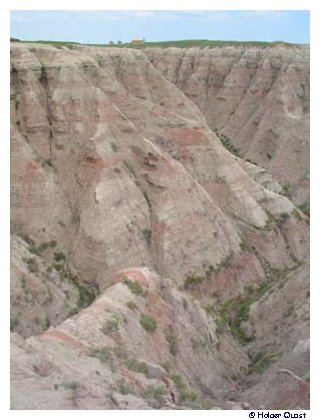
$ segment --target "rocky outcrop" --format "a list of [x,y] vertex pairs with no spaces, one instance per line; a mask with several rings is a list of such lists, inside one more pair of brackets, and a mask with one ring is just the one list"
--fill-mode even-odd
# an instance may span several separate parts
[[[282,188],[283,178],[261,160],[259,166],[236,155],[227,138],[226,112],[221,107],[213,118],[210,99],[204,109],[200,106],[200,92],[207,88],[209,98],[213,91],[204,84],[197,97],[190,94],[190,79],[196,79],[205,62],[215,62],[236,78],[246,96],[252,87],[242,79],[259,81],[259,65],[279,59],[281,86],[274,82],[268,96],[273,97],[281,89],[284,102],[290,100],[288,79],[282,76],[288,60],[300,68],[306,65],[305,50],[301,49],[301,62],[295,58],[296,50],[289,51],[290,60],[281,58],[284,50],[241,51],[235,48],[204,50],[141,50],[76,46],[72,48],[13,43],[11,47],[11,192],[12,260],[11,325],[13,341],[12,408],[164,408],[189,406],[231,408],[230,396],[240,404],[277,403],[255,388],[259,380],[250,370],[250,355],[259,350],[258,329],[265,310],[259,299],[264,298],[272,307],[273,295],[268,288],[277,286],[287,276],[307,286],[307,276],[300,276],[308,259],[308,216],[296,207]],[[288,369],[298,376],[307,376],[307,361],[302,373],[295,370],[293,361],[279,359],[278,369]],[[248,142],[239,137],[242,157],[246,147],[253,149],[261,140],[252,140],[251,130]],[[297,192],[301,173],[292,169],[291,187]],[[291,350],[300,340],[297,334],[284,342],[284,349]],[[278,129],[286,133],[288,120],[283,115],[277,122]],[[267,109],[272,105],[258,93],[254,98]],[[246,64],[252,61],[257,67],[250,79]],[[226,79],[208,70],[218,85]],[[230,63],[238,53],[239,64],[233,63],[234,73],[230,72]],[[294,288],[288,288],[286,297],[294,299]],[[308,122],[305,112],[296,119]],[[269,333],[266,319],[261,330]],[[301,154],[306,157],[307,151],[301,143]],[[194,55],[198,57],[192,66],[188,64]],[[263,123],[276,124],[273,119],[265,119]],[[245,317],[240,309],[246,301]],[[254,382],[245,385],[247,376]],[[242,108],[234,98],[234,107]],[[185,56],[178,66],[180,54]]]

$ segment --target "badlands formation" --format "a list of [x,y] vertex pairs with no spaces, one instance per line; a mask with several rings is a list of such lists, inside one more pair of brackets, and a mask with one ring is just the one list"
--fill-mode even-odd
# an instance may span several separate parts
[[277,43],[266,46],[228,46],[209,48],[149,48],[143,49],[40,45],[11,42],[11,409],[308,409],[309,401],[309,47]]

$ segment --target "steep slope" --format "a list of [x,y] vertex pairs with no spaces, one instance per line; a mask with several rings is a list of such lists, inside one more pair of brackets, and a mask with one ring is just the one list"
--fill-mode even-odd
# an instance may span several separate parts
[[272,44],[265,47],[231,46],[201,49],[197,48],[181,49],[177,48],[157,49],[148,49],[147,54],[152,63],[169,80],[176,85],[191,99],[195,102],[204,115],[208,124],[212,130],[216,129],[237,149],[240,155],[265,168],[278,179],[287,190],[298,205],[309,201],[309,180],[309,85],[310,81],[309,58],[309,47],[284,44]]
[[[266,295],[266,302],[273,302],[270,290],[288,276],[288,285],[299,269],[304,272],[308,254],[308,218],[284,195],[278,182],[263,169],[230,153],[209,126],[199,109],[181,90],[159,71],[150,55],[158,52],[114,48],[109,49],[78,46],[72,49],[28,44],[11,44],[11,94],[12,274],[11,313],[14,348],[13,359],[13,408],[58,408],[54,391],[65,392],[59,408],[151,408],[147,396],[149,389],[154,405],[165,404],[161,397],[156,404],[150,386],[161,387],[161,382],[168,384],[170,375],[158,366],[153,369],[162,372],[160,382],[150,383],[140,376],[127,403],[110,397],[116,383],[124,383],[125,377],[113,375],[107,385],[104,379],[114,363],[118,371],[132,357],[140,358],[139,343],[143,346],[144,359],[151,364],[160,365],[173,358],[176,371],[171,375],[181,375],[200,396],[198,406],[207,405],[228,408],[234,406],[228,401],[239,387],[235,377],[253,392],[248,397],[252,406],[277,403],[259,390],[254,392],[258,379],[245,385],[249,367],[249,351],[259,351],[259,343],[247,329],[259,330],[252,304]],[[141,333],[138,320],[139,311],[133,308],[123,276],[151,287],[152,293],[140,298],[138,306],[158,321],[159,329],[151,334]],[[233,321],[234,303],[248,298],[253,311],[249,313],[250,326]],[[103,378],[90,379],[94,369],[90,350],[107,359]],[[30,365],[46,353],[50,354],[50,369],[42,380]],[[114,327],[118,341],[127,351],[121,362],[112,356]],[[86,361],[81,378],[70,364],[71,353],[77,367],[82,359]],[[284,347],[288,353],[299,340],[297,332],[293,341],[286,340]],[[199,323],[199,339],[192,340],[193,323]],[[309,299],[306,293],[301,302],[306,313]],[[293,369],[286,360],[279,359],[280,367]],[[307,377],[308,365],[305,361],[303,371],[294,373]],[[182,387],[192,401],[180,378],[176,379],[176,387]],[[106,335],[100,331],[108,320],[110,329]],[[177,321],[173,324],[167,322],[168,310]],[[178,354],[172,354],[176,339],[180,342]],[[108,388],[110,395],[95,399],[102,391]],[[67,348],[59,349],[55,340],[62,340]],[[20,369],[29,371],[22,382]],[[111,318],[103,315],[110,306]],[[289,287],[288,298],[296,298]],[[186,309],[179,306],[186,299]],[[309,286],[304,275],[302,284]],[[280,328],[287,326],[284,318]],[[25,388],[34,383],[30,392]],[[171,395],[168,387],[164,395]]]

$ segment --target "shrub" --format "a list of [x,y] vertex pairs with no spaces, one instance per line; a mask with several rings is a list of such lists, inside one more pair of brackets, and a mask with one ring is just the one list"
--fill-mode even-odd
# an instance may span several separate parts
[[111,148],[114,153],[116,153],[118,150],[118,148],[116,144],[117,143],[111,142]]
[[126,367],[131,371],[146,374],[148,373],[148,368],[147,364],[138,360],[134,358],[129,358],[131,359],[127,359],[125,362]]
[[150,229],[147,228],[142,231],[143,235],[146,240],[149,246],[151,242],[151,239],[152,233]]
[[90,353],[89,356],[94,357],[98,359],[103,363],[104,363],[111,359],[110,358],[111,355],[109,349],[106,347],[102,347],[98,348],[94,348]]
[[155,319],[150,316],[146,314],[142,314],[140,318],[140,323],[147,332],[153,332],[155,331],[157,327],[157,323]]
[[53,164],[51,159],[49,158],[48,158],[44,160],[44,165],[46,165],[52,167],[53,167]]
[[281,194],[289,198],[291,197],[291,188],[289,184],[284,184],[286,185],[283,185],[282,189]]
[[130,388],[124,378],[122,378],[117,381],[118,389],[120,394],[125,395],[132,393],[132,392]]
[[240,248],[242,252],[250,251],[250,246],[247,242],[243,240],[240,244]]
[[249,369],[248,374],[255,373],[262,373],[273,363],[276,356],[274,353],[268,354],[266,352],[260,351],[258,352],[252,356],[249,355],[251,361],[249,365]]
[[166,390],[161,386],[156,386],[150,385],[145,392],[145,396],[146,398],[150,398],[157,401],[158,403],[162,403],[163,402],[163,398],[166,394]]
[[108,334],[112,332],[115,332],[119,330],[120,323],[121,319],[115,317],[111,320],[106,321],[102,328],[101,329],[102,332],[107,335]]
[[60,385],[63,386],[65,389],[69,389],[74,390],[78,388],[79,387],[79,383],[74,381],[72,382],[64,382]]
[[230,332],[239,340],[242,345],[244,345],[252,341],[252,338],[247,336],[244,332],[241,327],[241,323],[248,321],[249,317],[250,310],[250,306],[253,301],[253,297],[247,297],[242,299],[233,299],[226,302],[222,305],[220,312],[220,316],[221,320],[217,326],[220,331],[223,331],[223,326],[227,323],[230,329]]
[[27,234],[21,234],[21,238],[29,245],[33,245],[35,244],[34,240],[30,238]]
[[133,294],[138,295],[142,295],[143,293],[143,289],[140,284],[139,282],[130,280],[131,279],[126,278],[123,280],[123,284],[125,284],[130,290]]
[[134,310],[138,309],[138,306],[134,301],[130,300],[126,302],[126,305],[129,309]]
[[297,206],[303,213],[309,217],[310,217],[310,205],[309,201],[306,201],[300,205]]
[[180,374],[174,374],[169,377],[173,381],[176,388],[179,394],[179,403],[189,400],[190,401],[195,401],[198,397],[198,395],[187,387],[182,378]]
[[184,282],[184,288],[187,289],[194,289],[196,288],[205,280],[204,277],[193,275],[192,274],[187,276]]
[[66,258],[65,254],[61,251],[57,252],[55,252],[54,255],[54,260],[57,262],[61,262],[66,260]]
[[37,255],[41,254],[39,252],[39,249],[37,245],[33,244],[28,247],[28,251],[33,254]]
[[168,330],[165,335],[167,341],[169,345],[169,349],[171,354],[174,355],[176,355],[178,351],[178,339],[177,337],[172,330]]
[[302,219],[301,214],[296,208],[294,208],[291,213],[293,217],[299,221],[303,220]]
[[285,212],[283,213],[281,213],[280,216],[280,220],[285,221],[289,220],[290,218],[290,214]]
[[28,270],[33,273],[37,272],[38,268],[37,264],[34,258],[29,258],[31,259],[24,259],[25,263],[26,262]]
[[147,203],[149,208],[151,208],[151,202],[149,198],[149,197],[146,192],[143,192],[144,197]]

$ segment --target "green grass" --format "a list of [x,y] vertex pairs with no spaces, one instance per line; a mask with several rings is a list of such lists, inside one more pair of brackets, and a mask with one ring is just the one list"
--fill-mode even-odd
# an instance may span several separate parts
[[56,46],[67,46],[78,45],[82,45],[78,42],[68,41],[61,41],[43,40],[37,40],[35,41],[20,41],[23,43],[32,43],[49,45]]
[[157,327],[157,323],[155,319],[150,316],[146,314],[142,314],[140,318],[140,323],[144,329],[148,332],[153,332],[155,331]]
[[80,44],[79,42],[65,41],[40,40],[32,41],[20,41],[24,43],[33,43],[49,45],[60,47],[64,46],[69,47],[73,45],[83,45],[113,48],[133,48],[137,49],[150,48],[162,48],[175,47],[179,48],[202,47],[211,47],[238,46],[242,47],[249,46],[255,46],[264,47],[275,46],[279,44],[284,44],[288,46],[299,45],[297,44],[291,44],[280,41],[271,42],[255,41],[232,41],[197,39],[192,39],[188,40],[161,41],[151,42],[145,42],[142,44],[133,44],[129,43],[117,44],[118,43],[110,44]]

